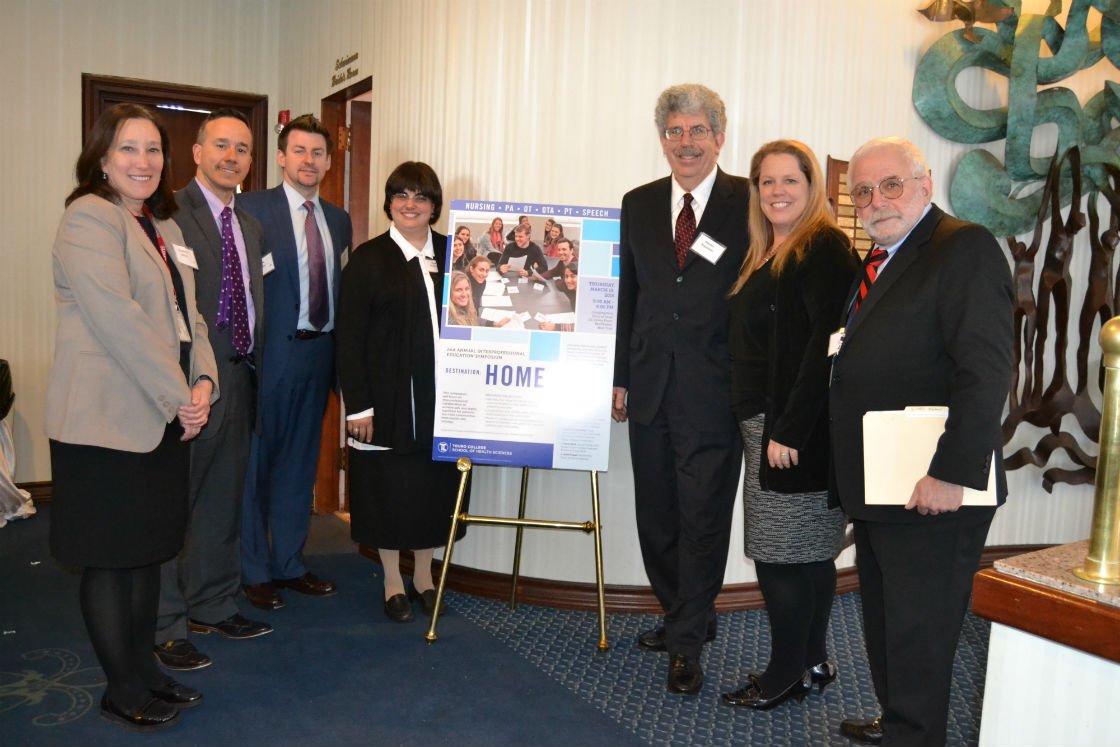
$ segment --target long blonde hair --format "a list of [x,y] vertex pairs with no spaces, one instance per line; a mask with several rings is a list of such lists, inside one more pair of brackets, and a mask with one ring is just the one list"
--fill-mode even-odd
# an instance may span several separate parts
[[478,326],[479,320],[476,308],[473,299],[473,293],[469,296],[466,310],[462,311],[453,301],[454,290],[459,281],[466,281],[469,289],[471,286],[470,280],[464,272],[455,270],[450,274],[448,297],[448,314],[453,324],[464,326]]
[[808,200],[805,208],[791,232],[777,249],[770,265],[770,271],[775,275],[779,275],[791,258],[800,261],[813,237],[820,232],[829,229],[840,231],[829,205],[821,170],[813,152],[803,143],[793,140],[778,140],[764,144],[752,158],[750,169],[750,200],[748,212],[749,248],[738,277],[729,295],[737,293],[764,260],[774,240],[773,226],[762,211],[759,187],[761,164],[768,155],[786,154],[796,157],[800,170],[808,181]]

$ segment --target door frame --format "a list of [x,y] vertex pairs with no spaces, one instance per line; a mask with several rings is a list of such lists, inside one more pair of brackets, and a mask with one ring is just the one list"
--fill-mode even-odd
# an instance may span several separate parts
[[82,142],[84,147],[86,137],[104,109],[115,104],[125,102],[140,103],[154,108],[160,105],[194,106],[211,111],[226,106],[242,112],[248,117],[253,137],[252,155],[254,164],[262,164],[261,168],[252,168],[243,186],[246,192],[267,188],[268,138],[268,99],[265,95],[236,92],[217,89],[155,81],[82,73]]

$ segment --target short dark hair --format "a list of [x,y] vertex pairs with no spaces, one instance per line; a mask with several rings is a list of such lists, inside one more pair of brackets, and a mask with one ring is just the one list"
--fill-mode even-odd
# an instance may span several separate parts
[[157,188],[145,203],[152,215],[159,219],[167,219],[173,215],[177,207],[173,196],[170,145],[168,134],[162,122],[154,111],[142,105],[133,103],[119,103],[105,110],[100,116],[88,135],[75,167],[76,186],[66,199],[65,205],[69,206],[74,200],[87,194],[94,194],[116,203],[120,201],[117,192],[111,187],[102,168],[102,160],[107,156],[121,125],[128,119],[144,119],[153,123],[160,135],[163,163]]
[[514,228],[513,231],[515,235],[521,233],[529,234],[531,237],[531,225],[522,223],[518,223]]
[[333,152],[334,145],[330,133],[320,120],[310,113],[306,113],[293,119],[284,127],[279,136],[277,144],[279,151],[285,152],[288,141],[289,133],[294,130],[302,131],[323,136],[326,142],[327,153],[329,157]]
[[426,197],[432,201],[433,211],[428,224],[433,224],[439,219],[442,208],[442,189],[438,178],[433,169],[424,162],[408,161],[397,166],[389,176],[385,185],[385,198],[383,208],[386,215],[391,219],[390,204],[394,194],[410,190]]
[[242,112],[231,107],[223,107],[209,112],[201,123],[196,138],[196,144],[203,144],[205,139],[205,133],[208,123],[215,120],[225,118],[231,118],[239,120],[248,127],[252,135],[252,129],[248,117]]

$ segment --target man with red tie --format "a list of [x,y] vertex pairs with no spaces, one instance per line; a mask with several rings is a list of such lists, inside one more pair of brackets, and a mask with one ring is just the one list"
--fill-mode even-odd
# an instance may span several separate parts
[[[834,470],[833,495],[853,522],[868,660],[882,716],[871,721],[843,720],[840,733],[864,742],[905,745],[945,745],[952,664],[974,576],[996,507],[962,506],[963,487],[984,490],[995,468],[999,504],[1007,496],[1001,453],[1001,415],[1011,385],[1013,289],[1008,262],[992,234],[981,226],[957,220],[931,203],[932,180],[924,157],[912,143],[895,137],[865,143],[851,158],[847,180],[858,218],[877,246],[865,262],[864,277],[853,284],[843,338],[835,357],[829,397]],[[864,492],[864,454],[876,445],[863,443],[862,419],[865,412],[901,410],[908,406],[948,406],[947,423],[925,475],[893,505],[866,505]]]
[[335,594],[336,584],[316,577],[304,564],[302,550],[308,531],[323,417],[329,392],[334,385],[334,322],[342,267],[351,245],[351,222],[346,212],[319,197],[319,186],[331,165],[332,140],[328,131],[312,114],[294,118],[279,135],[277,158],[284,181],[274,189],[246,194],[238,198],[245,210],[258,219],[264,229],[265,336],[260,386],[261,433],[254,436],[244,495],[242,531],[242,584],[249,601],[260,609],[276,610],[285,604],[277,589],[286,588],[316,597]]
[[695,83],[670,87],[659,96],[654,122],[672,174],[630,191],[622,198],[619,293],[612,416],[618,422],[628,421],[638,532],[646,573],[665,614],[663,624],[641,635],[636,644],[646,651],[669,652],[667,689],[672,694],[697,695],[704,684],[700,660],[703,644],[715,638],[717,625],[714,601],[721,588],[726,565],[732,513],[742,458],[740,439],[730,406],[730,373],[727,334],[727,296],[747,250],[748,180],[723,173],[715,164],[725,138],[726,116],[724,104],[716,92]]

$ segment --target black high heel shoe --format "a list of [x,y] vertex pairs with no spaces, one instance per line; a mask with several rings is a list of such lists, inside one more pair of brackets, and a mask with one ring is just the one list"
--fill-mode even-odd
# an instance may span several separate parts
[[777,695],[768,698],[763,696],[756,675],[749,676],[749,683],[743,687],[731,693],[726,693],[721,696],[722,701],[729,705],[747,707],[759,710],[769,710],[791,698],[795,699],[800,703],[812,687],[812,677],[807,669],[801,677]]
[[823,694],[824,688],[836,679],[838,672],[836,664],[831,661],[826,660],[809,668],[807,671],[811,678],[811,683],[818,684],[818,693]]

